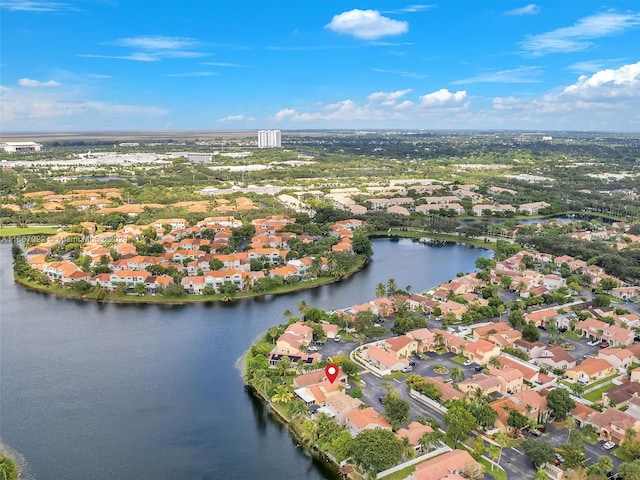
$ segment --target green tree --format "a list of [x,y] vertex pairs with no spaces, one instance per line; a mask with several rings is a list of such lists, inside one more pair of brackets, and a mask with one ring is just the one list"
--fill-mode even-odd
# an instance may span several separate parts
[[515,310],[509,315],[508,319],[510,324],[515,328],[516,328],[522,325],[525,325],[525,318],[523,313],[519,310]]
[[397,392],[392,391],[386,395],[384,406],[385,413],[394,430],[398,430],[399,426],[407,422],[409,414],[409,403],[398,396]]
[[541,467],[543,464],[553,462],[555,455],[554,447],[545,440],[539,439],[526,439],[521,446],[526,455],[529,457],[536,467]]
[[493,427],[497,418],[498,413],[485,402],[487,401],[474,399],[468,406],[468,408],[471,413],[476,419],[479,426],[488,429]]
[[456,383],[461,380],[464,380],[465,376],[465,375],[461,368],[456,366],[451,369],[450,373],[450,377],[453,382]]
[[256,390],[263,395],[266,395],[268,391],[272,385],[272,381],[269,377],[266,370],[259,369],[254,372],[251,378],[251,383]]
[[445,429],[447,436],[454,444],[454,448],[457,448],[459,442],[464,440],[478,425],[477,421],[469,411],[460,405],[453,405],[443,416],[443,421],[447,428]]
[[307,414],[308,410],[307,405],[300,399],[299,398],[292,400],[289,404],[289,413],[293,420],[298,420],[302,418]]
[[427,432],[423,434],[419,440],[419,445],[423,451],[428,451],[438,446],[440,442],[444,440],[444,435],[439,429],[435,428],[432,432]]
[[275,388],[274,393],[272,397],[272,402],[278,403],[287,404],[293,400],[295,394],[291,390],[287,385],[277,385]]
[[352,361],[347,358],[346,358],[342,360],[341,360],[339,364],[340,367],[343,372],[350,377],[354,376],[358,372],[360,368],[359,368],[358,364]]
[[403,446],[401,441],[397,439],[393,433],[387,430],[379,429],[363,430],[353,439],[350,451],[350,455],[365,471],[376,473],[392,467],[396,465],[402,460],[403,450]]
[[620,465],[618,469],[618,473],[626,480],[640,480],[640,460],[636,460],[632,462],[626,462]]
[[574,407],[575,409],[575,402],[571,397],[568,391],[563,388],[554,388],[547,396],[547,404],[554,418],[563,420]]
[[513,434],[514,438],[517,437],[521,429],[528,425],[528,418],[517,410],[515,409],[511,409],[508,416],[507,421],[507,425],[513,428]]
[[17,480],[18,476],[18,471],[13,461],[9,458],[5,456],[0,455],[0,480]]
[[625,431],[625,436],[621,443],[621,448],[635,459],[640,458],[640,440],[638,440],[637,433],[633,428],[630,428]]
[[283,356],[276,364],[276,371],[278,372],[282,379],[284,379],[286,373],[291,367],[291,361],[290,357],[286,356]]
[[537,342],[540,337],[540,332],[533,322],[528,322],[524,327],[522,331],[522,336],[524,340],[531,342]]

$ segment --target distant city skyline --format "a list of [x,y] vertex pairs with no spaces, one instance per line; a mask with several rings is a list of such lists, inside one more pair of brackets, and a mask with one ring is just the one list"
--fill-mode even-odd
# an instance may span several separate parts
[[465,0],[425,4],[395,1],[333,2],[311,0],[302,2],[227,0],[197,1],[111,2],[100,0],[0,0],[0,133],[13,132],[140,130],[225,130],[388,129],[587,130],[640,132],[640,4],[621,0],[610,6],[593,2],[545,1],[536,2]]

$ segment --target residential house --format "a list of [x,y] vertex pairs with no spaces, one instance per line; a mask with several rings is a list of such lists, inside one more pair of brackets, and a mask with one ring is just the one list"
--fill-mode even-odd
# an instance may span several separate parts
[[516,393],[509,398],[517,405],[524,408],[525,414],[528,418],[534,419],[539,423],[543,423],[547,420],[549,413],[546,397],[541,395],[540,393],[534,390],[523,390]]
[[523,204],[519,205],[519,211],[524,214],[531,215],[537,215],[540,210],[552,206],[545,201],[536,202]]
[[631,345],[634,341],[635,334],[633,330],[628,329],[620,327],[616,325],[610,325],[605,328],[603,334],[601,338],[609,343],[610,346],[627,346]]
[[534,359],[538,358],[542,356],[542,352],[546,349],[546,345],[540,342],[530,342],[525,340],[521,338],[521,339],[514,341],[513,348],[520,350],[528,354],[530,359]]
[[631,399],[638,397],[640,393],[640,383],[634,382],[627,382],[613,387],[602,394],[602,404],[608,406],[620,409],[627,406]]
[[421,353],[435,350],[435,333],[426,328],[422,328],[420,329],[414,330],[407,332],[407,336],[415,341],[416,345],[416,351]]
[[500,381],[500,391],[511,395],[523,390],[523,384],[524,376],[522,372],[516,369],[507,367],[499,369],[493,368],[489,369],[489,375],[490,375],[496,378]]
[[553,346],[555,347],[548,348],[542,351],[540,357],[536,358],[533,363],[539,366],[546,368],[550,370],[559,369],[565,370],[576,366],[576,359],[563,348],[559,346]]
[[622,442],[628,429],[633,428],[636,432],[640,432],[640,421],[632,416],[615,408],[608,408],[602,412],[595,412],[588,417],[587,421],[598,429],[601,440],[610,441],[618,445]]
[[475,461],[467,451],[456,449],[430,459],[417,465],[415,471],[405,480],[458,480],[461,478],[476,478],[482,474],[483,469],[482,465]]
[[501,391],[501,381],[496,377],[481,373],[479,373],[458,383],[458,388],[464,393],[468,393],[472,394],[479,389],[485,395],[489,395],[492,393]]
[[399,429],[395,435],[399,440],[406,438],[411,446],[417,451],[422,451],[420,444],[420,440],[424,434],[433,432],[433,428],[429,425],[425,425],[415,421],[409,424],[407,428],[403,428]]
[[576,323],[576,330],[582,332],[580,335],[593,341],[598,340],[601,338],[605,328],[609,325],[604,322],[591,317],[590,317]]
[[392,427],[385,417],[380,414],[371,407],[352,410],[345,415],[345,426],[354,438],[359,433],[365,430],[376,429],[380,429],[392,431]]
[[571,381],[586,384],[605,378],[614,374],[616,369],[606,360],[599,358],[586,358],[580,365],[567,369],[565,374]]
[[417,349],[416,343],[413,339],[406,335],[401,335],[403,336],[389,338],[386,340],[384,345],[387,352],[393,354],[397,359],[404,358],[408,358],[411,354],[416,353]]
[[510,328],[512,329],[491,334],[488,336],[487,340],[501,348],[507,347],[511,348],[516,341],[522,339],[522,334],[520,331]]
[[341,425],[345,424],[347,415],[352,411],[359,409],[363,402],[346,394],[339,390],[338,392],[326,398],[325,405],[335,420]]
[[510,412],[514,410],[524,415],[527,415],[527,408],[517,403],[510,397],[504,397],[490,403],[489,405],[497,414],[496,420],[494,425],[500,432],[505,433],[511,432],[514,428],[508,425],[508,420]]
[[426,383],[432,384],[440,390],[442,394],[440,401],[443,402],[447,400],[455,399],[459,399],[463,398],[464,394],[459,390],[453,387],[451,383],[445,383],[442,377],[437,376],[435,377],[423,377]]
[[473,328],[472,326],[473,334],[473,338],[478,339],[487,339],[489,335],[499,332],[511,330],[512,326],[504,322],[495,322]]
[[362,357],[383,372],[383,374],[388,374],[394,371],[399,371],[408,366],[410,362],[405,358],[398,358],[391,353],[389,353],[374,345],[370,345],[366,349],[362,350]]
[[607,361],[622,374],[626,374],[627,370],[635,360],[634,354],[628,348],[606,348],[599,351],[596,357]]
[[526,322],[532,321],[537,327],[544,326],[552,319],[558,315],[558,312],[553,308],[548,308],[546,309],[538,310],[533,312],[527,313],[524,315]]
[[464,348],[464,355],[471,360],[482,365],[487,364],[491,358],[496,357],[500,355],[500,347],[493,343],[481,339],[474,342],[469,342]]
[[468,307],[466,305],[453,301],[449,300],[439,304],[439,308],[441,309],[442,315],[446,315],[448,313],[453,313],[457,319],[461,319],[462,315],[468,311]]

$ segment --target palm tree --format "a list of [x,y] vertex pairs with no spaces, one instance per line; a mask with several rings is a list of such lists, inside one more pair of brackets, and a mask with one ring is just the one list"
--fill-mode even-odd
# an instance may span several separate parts
[[297,363],[296,364],[296,373],[299,374],[302,372],[305,364],[305,362],[303,359],[299,359]]
[[440,333],[436,333],[434,337],[434,342],[436,349],[436,350],[440,350],[444,345],[444,338],[442,334]]
[[376,298],[381,298],[386,296],[386,288],[384,284],[383,283],[379,283],[376,285],[375,292]]
[[568,433],[567,443],[569,443],[572,434],[576,427],[576,422],[575,418],[571,416],[567,416],[564,421],[564,425],[567,429]]
[[292,401],[289,406],[289,412],[293,420],[297,420],[305,416],[308,411],[306,404],[299,398]]
[[316,442],[318,438],[319,434],[319,427],[317,422],[311,419],[308,419],[303,422],[302,427],[302,432],[303,438],[312,444]]
[[538,469],[534,475],[533,480],[548,480],[549,477],[545,469]]
[[[499,459],[501,451],[501,450],[498,446],[491,444],[488,451],[490,458],[495,462]],[[495,469],[494,468],[494,464],[492,462],[491,464],[491,470]]]
[[387,295],[390,299],[394,297],[398,288],[395,279],[391,278],[387,281],[386,287],[387,291]]
[[443,440],[444,436],[439,429],[435,429],[431,432],[428,432],[423,434],[419,440],[419,444],[423,451],[427,451],[436,446]]
[[293,317],[293,313],[288,309],[286,309],[283,313],[283,317],[288,321],[290,321]]
[[509,445],[510,439],[505,433],[499,432],[494,436],[494,441],[497,443],[500,448],[500,453],[497,462],[499,467],[503,448]]
[[290,402],[293,398],[294,394],[288,386],[284,385],[277,385],[275,389],[274,394],[272,397],[272,401],[275,403],[279,403],[286,404]]
[[298,310],[303,318],[304,318],[305,313],[308,311],[309,307],[306,301],[305,300],[301,300],[298,305]]
[[456,366],[451,369],[450,376],[451,380],[455,383],[458,383],[458,381],[465,379],[465,375],[461,368]]
[[272,384],[272,380],[267,376],[267,372],[263,369],[255,371],[251,378],[251,383],[255,389],[263,395],[266,395],[267,391],[268,391]]
[[279,331],[277,327],[273,326],[268,329],[267,334],[272,340],[273,344],[277,343],[276,342],[276,340],[279,336]]
[[500,360],[499,360],[498,356],[494,356],[488,361],[489,365],[497,369],[499,369],[501,366]]

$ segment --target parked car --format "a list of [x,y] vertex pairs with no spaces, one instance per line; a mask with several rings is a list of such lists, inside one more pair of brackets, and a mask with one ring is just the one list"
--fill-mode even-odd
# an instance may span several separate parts
[[407,373],[412,371],[413,369],[413,368],[410,364],[402,368],[402,372]]
[[453,381],[453,379],[449,378],[448,378],[444,380],[444,383],[452,383]]
[[474,362],[471,360],[470,359],[466,360],[463,364],[463,366],[469,366],[473,364]]
[[320,340],[316,340],[318,341],[315,341],[315,344],[319,346],[323,346],[324,345],[324,341]]
[[385,397],[386,396],[379,396],[379,399],[380,403],[384,404],[386,400]]
[[415,367],[416,366],[416,362],[412,361],[410,361],[409,364],[411,367]]
[[600,343],[600,348],[608,348],[610,346],[609,342],[605,341],[604,341]]
[[344,386],[346,390],[350,390],[351,389],[351,385],[349,383],[345,383]]
[[341,337],[340,335],[336,335],[334,339],[335,342],[339,342],[341,341]]
[[564,463],[565,461],[563,457],[558,453],[555,454],[555,459],[554,461],[555,465],[560,465]]
[[608,441],[603,444],[603,448],[606,450],[610,450],[614,448],[616,445],[614,442]]
[[474,368],[475,371],[480,372],[484,370],[484,367],[481,365],[476,365]]
[[315,346],[310,346],[309,348],[308,346],[308,351],[311,352],[317,352],[318,350],[319,349]]

